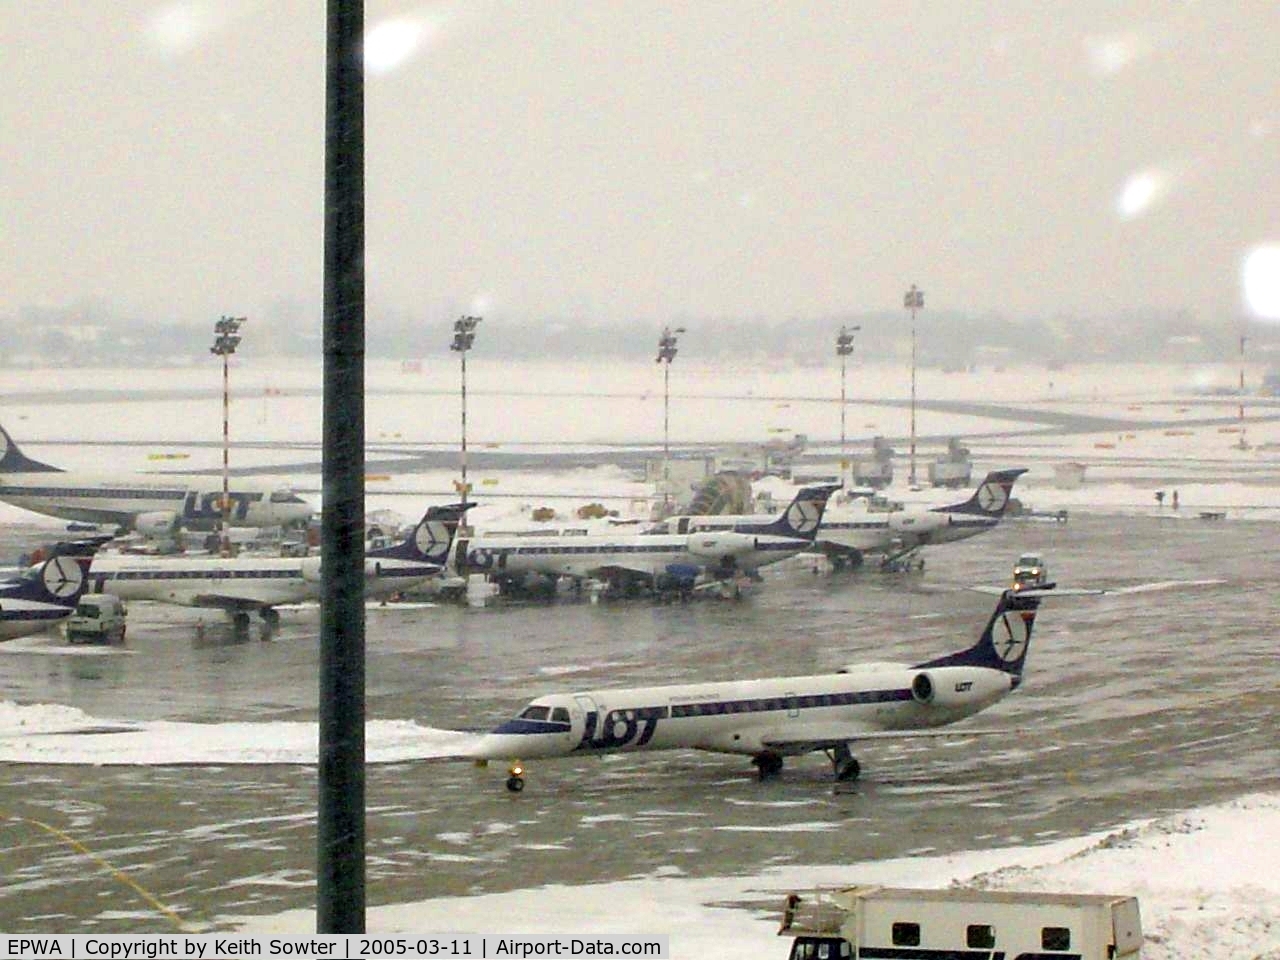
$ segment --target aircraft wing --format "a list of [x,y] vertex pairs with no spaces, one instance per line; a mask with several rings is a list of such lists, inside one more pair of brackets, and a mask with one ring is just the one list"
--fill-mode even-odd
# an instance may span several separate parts
[[243,597],[214,594],[198,594],[192,600],[194,606],[217,609],[232,612],[254,612],[271,605]]
[[773,733],[766,733],[762,738],[762,745],[783,755],[796,755],[833,748],[842,745],[875,740],[951,737],[958,738],[991,735],[1007,735],[1009,731],[994,729],[969,729],[952,727],[893,730],[862,729],[846,724],[809,723],[790,725]]

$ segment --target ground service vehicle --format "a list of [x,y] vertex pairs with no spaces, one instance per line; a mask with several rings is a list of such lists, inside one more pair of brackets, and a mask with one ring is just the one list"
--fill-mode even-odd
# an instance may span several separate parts
[[1013,569],[1013,589],[1017,590],[1043,586],[1049,579],[1047,565],[1041,555],[1032,553],[1024,553],[1017,560]]
[[83,595],[66,623],[66,639],[70,643],[120,644],[125,639],[127,610],[119,597],[108,594]]
[[861,957],[908,957],[921,960],[967,957],[1069,957],[1088,960],[1138,960],[1142,939],[1138,901],[1131,896],[997,891],[971,889],[913,889],[860,885],[787,895],[779,935],[794,937],[789,960],[856,960]]

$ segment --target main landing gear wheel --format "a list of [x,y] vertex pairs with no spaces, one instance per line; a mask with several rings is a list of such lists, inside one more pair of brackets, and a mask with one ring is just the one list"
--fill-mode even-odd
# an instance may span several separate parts
[[765,753],[753,757],[751,763],[757,767],[760,781],[777,777],[781,773],[783,766],[783,759],[779,754]]
[[852,782],[860,776],[860,764],[851,754],[847,744],[840,744],[829,753],[833,766],[833,773],[838,782]]
[[509,775],[506,781],[506,787],[509,792],[516,793],[523,791],[525,785],[523,774],[524,773],[522,765],[517,762],[511,765],[508,771]]
[[247,635],[249,627],[250,619],[248,613],[241,611],[233,613],[232,619],[233,629],[237,638],[242,638]]
[[280,621],[280,615],[274,608],[264,607],[259,612],[261,620],[261,639],[265,641],[271,640],[276,631],[278,630]]

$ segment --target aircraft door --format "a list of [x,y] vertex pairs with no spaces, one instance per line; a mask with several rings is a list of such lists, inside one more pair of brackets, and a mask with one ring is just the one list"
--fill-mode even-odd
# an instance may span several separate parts
[[574,746],[596,739],[599,712],[596,704],[590,696],[584,695],[575,695],[573,708],[571,710],[571,727],[570,738]]

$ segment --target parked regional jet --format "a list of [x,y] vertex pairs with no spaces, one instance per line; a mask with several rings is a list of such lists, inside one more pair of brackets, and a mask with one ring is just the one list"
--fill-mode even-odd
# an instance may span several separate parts
[[1052,583],[1041,588],[1004,591],[978,642],[970,648],[912,666],[879,663],[854,666],[826,675],[695,683],[634,689],[610,689],[543,696],[532,701],[520,714],[484,736],[468,757],[478,760],[512,760],[506,787],[513,792],[523,789],[523,759],[631,750],[695,749],[751,756],[762,779],[779,774],[785,757],[823,750],[831,760],[836,780],[854,780],[861,770],[850,746],[864,740],[964,734],[936,729],[974,715],[1019,687],[1040,599],[1054,588]]
[[[141,600],[222,610],[230,616],[238,631],[247,628],[251,611],[257,611],[268,630],[278,623],[277,605],[318,599],[320,595],[321,557],[299,558],[148,556],[112,552],[97,554],[89,570],[90,593],[112,593],[126,600]],[[447,561],[452,541],[463,512],[475,504],[456,504],[430,507],[409,536],[399,544],[365,552],[365,597],[387,597],[414,587],[441,571]]]
[[31,566],[19,576],[0,582],[0,641],[38,633],[62,622],[72,613],[87,584],[82,561],[72,556],[56,555],[41,563]]
[[[0,500],[42,514],[80,522],[112,524],[152,536],[171,536],[179,529],[214,530],[221,521],[223,496],[221,481],[155,474],[93,474],[74,473],[28,458],[0,426]],[[314,513],[312,506],[294,492],[259,481],[234,478],[228,492],[231,525],[249,527],[295,526],[305,523]]]
[[772,520],[732,529],[679,535],[602,532],[573,536],[550,535],[496,536],[481,535],[459,543],[456,564],[460,573],[483,572],[499,579],[514,580],[531,575],[602,580],[618,590],[641,585],[658,589],[691,590],[700,575],[723,581],[739,574],[754,575],[759,567],[788,558],[810,547],[819,528],[828,498],[840,486],[832,484],[803,488],[784,512]]
[[885,566],[902,565],[910,560],[922,547],[964,539],[994,528],[1001,520],[1009,503],[1015,480],[1027,470],[1019,468],[989,472],[968,500],[947,506],[879,512],[836,507],[827,513],[816,543],[816,549],[829,556],[837,566],[847,563],[858,566],[866,554],[881,555]]

